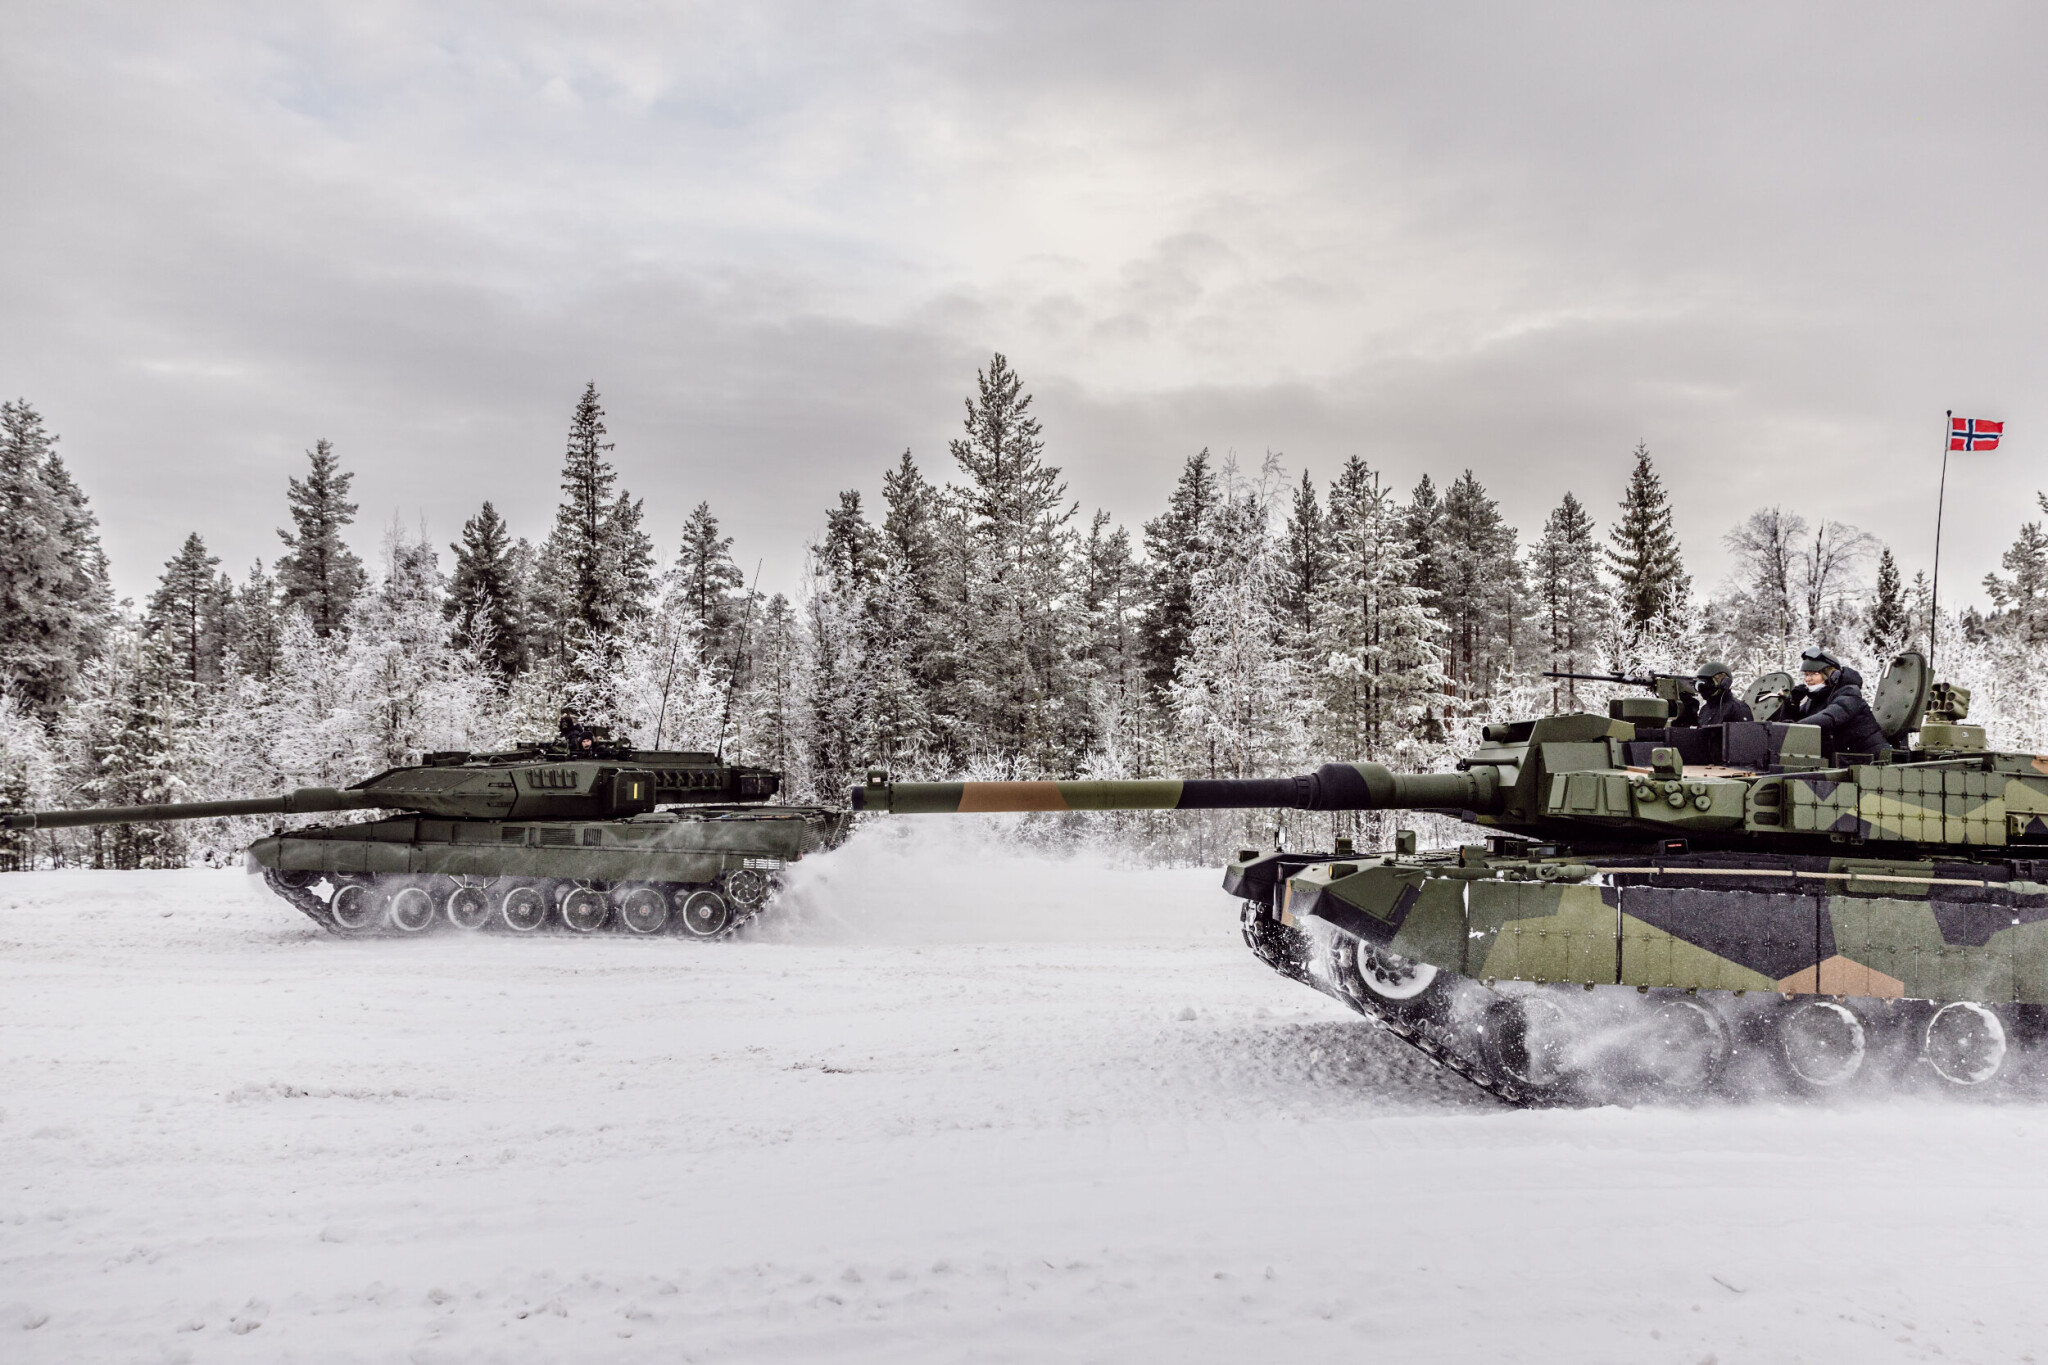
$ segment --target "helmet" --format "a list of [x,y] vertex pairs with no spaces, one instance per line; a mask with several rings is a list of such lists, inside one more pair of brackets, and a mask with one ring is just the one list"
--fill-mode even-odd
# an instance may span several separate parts
[[1700,663],[1696,672],[1698,678],[1702,680],[1708,680],[1724,674],[1732,674],[1733,670],[1727,663],[1719,660],[1707,660]]
[[1832,673],[1841,667],[1840,661],[1819,646],[1806,648],[1801,657],[1801,672]]

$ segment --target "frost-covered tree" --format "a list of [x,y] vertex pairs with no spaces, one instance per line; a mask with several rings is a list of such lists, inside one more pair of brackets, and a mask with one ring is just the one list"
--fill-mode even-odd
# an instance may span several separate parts
[[1280,606],[1286,618],[1287,634],[1299,649],[1314,636],[1315,627],[1314,606],[1324,589],[1329,570],[1329,555],[1324,517],[1313,480],[1306,469],[1294,493],[1283,537]]
[[94,514],[56,451],[57,437],[46,430],[40,414],[25,400],[0,403],[0,685],[49,724],[78,686],[82,672],[105,646],[112,619],[112,595]]
[[1803,517],[1774,506],[1755,511],[1722,538],[1733,560],[1729,589],[1723,604],[1724,629],[1738,641],[1771,658],[1788,659],[1799,630],[1800,612],[1797,600],[1801,564],[1809,529]]
[[220,560],[208,552],[199,533],[189,533],[178,554],[166,563],[158,587],[149,602],[144,623],[148,632],[162,638],[185,679],[193,685],[218,683],[222,678],[223,656],[228,644],[228,615],[233,599],[232,584],[217,573]]
[[1445,685],[1440,619],[1422,600],[1402,513],[1377,473],[1353,455],[1331,485],[1326,511],[1331,547],[1330,576],[1318,609],[1315,739],[1321,753],[1337,759],[1376,759],[1396,751],[1404,740],[1428,734],[1433,714],[1440,717]]
[[528,661],[522,568],[509,528],[490,500],[485,500],[478,512],[464,523],[460,542],[450,545],[455,565],[443,609],[453,628],[452,640],[458,648],[484,651],[497,675],[508,680],[522,672]]
[[1170,687],[1194,629],[1196,579],[1207,565],[1213,546],[1210,523],[1220,505],[1217,483],[1206,448],[1186,460],[1164,513],[1144,524],[1146,553],[1151,572],[1151,603],[1144,620],[1144,654],[1148,683],[1161,695]]
[[653,547],[642,526],[643,505],[616,488],[618,473],[605,455],[615,447],[606,441],[603,411],[594,382],[587,385],[572,417],[560,482],[562,496],[553,530],[540,553],[538,594],[543,605],[540,637],[555,659],[565,667],[574,701],[588,719],[608,722],[616,718],[610,688],[618,668],[628,628],[646,619],[653,587]]
[[227,619],[227,653],[233,664],[233,670],[259,681],[268,680],[274,673],[281,645],[281,612],[276,581],[265,572],[259,559],[253,565],[243,584],[234,592]]
[[[1987,573],[1982,584],[1995,609],[1989,619],[1989,628],[2031,642],[2048,641],[2048,535],[2040,522],[2023,522],[2015,543],[2000,556],[2006,574]],[[2048,494],[2037,493],[2037,504],[2048,512]]]
[[[1544,671],[1587,672],[1606,630],[1609,607],[1608,591],[1599,571],[1600,557],[1593,518],[1569,490],[1547,519],[1542,535],[1530,553],[1529,564]],[[1550,687],[1550,705],[1578,707],[1577,683],[1567,681]]]
[[1437,564],[1442,591],[1435,605],[1444,628],[1450,689],[1456,697],[1469,702],[1491,694],[1499,677],[1514,665],[1521,640],[1525,595],[1516,532],[1469,468],[1444,493]]
[[745,585],[744,577],[731,556],[732,536],[720,536],[720,526],[707,501],[700,501],[684,524],[678,554],[666,578],[665,609],[679,613],[691,635],[692,644],[699,659],[707,660],[722,656],[729,649],[739,607],[735,597]]
[[[145,636],[125,650],[130,656],[119,664],[112,701],[103,718],[112,723],[89,742],[89,776],[79,784],[80,796],[95,805],[135,805],[174,802],[187,798],[193,690],[166,640]],[[151,822],[98,827],[91,833],[94,865],[121,868],[165,868],[185,865],[188,831],[177,822]]]
[[1886,659],[1909,647],[1912,636],[1913,618],[1893,554],[1887,545],[1882,548],[1877,571],[1875,590],[1864,623],[1861,642],[1874,662]]
[[1645,443],[1640,443],[1632,453],[1635,463],[1620,507],[1621,517],[1609,531],[1608,562],[1616,580],[1616,605],[1620,624],[1630,638],[1636,640],[1683,613],[1690,599],[1691,581],[1684,569],[1681,549],[1673,526],[1672,509]]
[[1145,570],[1136,560],[1128,530],[1113,525],[1107,511],[1096,511],[1081,552],[1081,601],[1087,624],[1084,651],[1093,711],[1097,769],[1105,775],[1137,776],[1149,769],[1153,741],[1142,634],[1147,595]]
[[324,636],[342,628],[367,579],[361,559],[342,539],[345,528],[352,523],[359,506],[347,499],[354,474],[343,471],[329,441],[322,438],[308,454],[308,476],[288,480],[288,508],[294,529],[277,531],[287,550],[275,565],[285,605],[303,610],[317,633]]

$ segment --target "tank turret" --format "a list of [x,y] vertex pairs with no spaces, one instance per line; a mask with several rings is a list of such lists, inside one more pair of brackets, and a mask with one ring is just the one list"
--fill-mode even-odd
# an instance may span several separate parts
[[[1663,696],[1617,698],[1606,715],[1569,714],[1491,725],[1452,773],[1400,774],[1374,763],[1330,764],[1302,776],[1247,780],[895,783],[878,771],[852,793],[855,809],[896,813],[1254,808],[1441,812],[1473,826],[1473,840],[1456,849],[1421,853],[1407,830],[1384,851],[1240,849],[1224,872],[1253,950],[1273,967],[1389,1025],[1441,1062],[1514,1099],[1610,1094],[1633,1087],[1685,1093],[1767,1065],[1783,1085],[1817,1094],[1902,1066],[1962,1086],[2011,1074],[2022,1043],[2041,1033],[2048,1002],[2048,757],[1988,750],[1982,728],[1966,724],[1968,692],[1931,683],[1924,659],[1912,652],[1895,657],[1870,705],[1890,747],[1885,753],[1827,753],[1821,729],[1769,721],[1679,727]],[[1768,699],[1782,674],[1748,690]]]
[[390,814],[365,822],[280,830],[250,846],[249,861],[279,894],[327,928],[343,933],[418,933],[438,925],[526,933],[552,927],[587,933],[609,928],[648,935],[678,929],[697,938],[721,937],[766,906],[783,866],[844,837],[848,816],[843,810],[766,804],[780,791],[781,775],[771,769],[726,763],[708,752],[642,750],[579,732],[578,742],[534,745],[499,753],[430,753],[421,764],[387,770],[348,788],[306,787],[272,797],[0,814],[0,832],[247,816],[379,811]]

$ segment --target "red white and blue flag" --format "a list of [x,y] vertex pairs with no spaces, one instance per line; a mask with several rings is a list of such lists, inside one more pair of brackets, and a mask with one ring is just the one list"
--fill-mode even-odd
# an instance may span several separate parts
[[1979,419],[1952,417],[1948,450],[1955,452],[1981,451],[1997,449],[2005,422]]

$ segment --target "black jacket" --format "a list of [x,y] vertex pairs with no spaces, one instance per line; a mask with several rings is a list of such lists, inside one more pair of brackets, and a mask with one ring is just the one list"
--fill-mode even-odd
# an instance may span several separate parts
[[1832,683],[1819,689],[1794,688],[1784,711],[1776,718],[1779,722],[1815,725],[1821,727],[1823,753],[1830,757],[1840,752],[1876,755],[1887,751],[1890,746],[1863,696],[1861,674],[1846,666],[1838,670]]
[[1696,723],[1702,726],[1751,721],[1754,717],[1750,706],[1730,688],[1710,698],[1702,688]]

